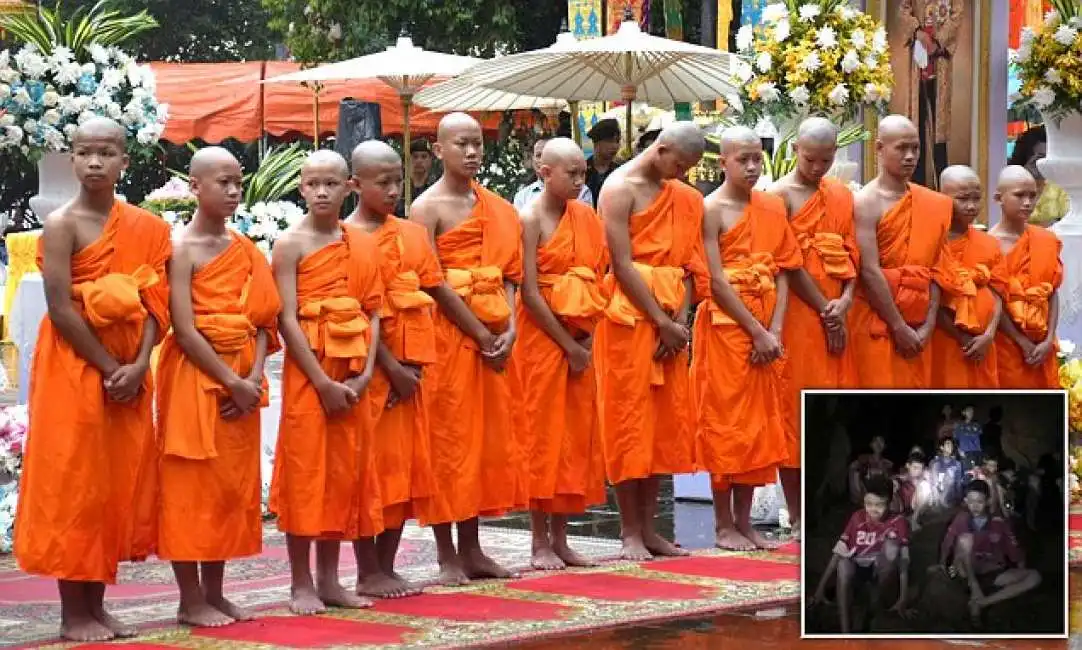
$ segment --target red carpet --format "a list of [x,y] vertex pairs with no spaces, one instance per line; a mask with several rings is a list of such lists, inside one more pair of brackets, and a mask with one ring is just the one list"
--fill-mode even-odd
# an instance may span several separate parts
[[661,562],[645,563],[641,565],[643,569],[675,574],[715,578],[724,578],[729,580],[747,582],[756,582],[800,579],[800,568],[798,564],[785,564],[740,557],[690,557]]
[[405,635],[415,632],[415,628],[371,622],[325,617],[272,616],[221,628],[196,631],[192,636],[248,644],[264,644],[296,648],[320,648],[344,645],[384,645],[405,643]]
[[416,597],[378,602],[374,610],[378,612],[465,622],[510,621],[540,621],[558,619],[569,612],[570,608],[561,605],[524,600],[460,593],[427,593]]
[[606,574],[568,574],[509,582],[508,588],[574,597],[580,597],[606,601],[675,600],[694,600],[706,597],[711,591],[707,588],[658,580]]
[[[596,568],[549,572],[532,572],[517,580],[476,582],[458,589],[431,587],[423,596],[379,602],[369,610],[333,610],[321,616],[301,617],[290,615],[282,602],[260,610],[258,620],[207,630],[151,625],[137,642],[73,646],[93,650],[177,650],[183,648],[226,650],[267,650],[271,648],[457,648],[519,641],[743,609],[795,603],[799,597],[798,566],[789,554],[707,552],[688,557],[641,563],[615,562]],[[54,643],[43,647],[67,650],[73,645]],[[175,612],[175,601],[162,604]]]

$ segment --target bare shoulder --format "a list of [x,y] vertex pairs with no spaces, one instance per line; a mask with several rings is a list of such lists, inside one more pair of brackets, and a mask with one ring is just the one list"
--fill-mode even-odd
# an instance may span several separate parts
[[853,194],[854,210],[854,218],[859,223],[872,223],[877,224],[882,215],[881,202],[877,186],[874,181],[866,185]]
[[272,253],[272,262],[275,267],[282,265],[295,265],[299,258],[305,239],[303,234],[299,232],[296,224],[283,232],[276,241]]
[[80,217],[71,209],[70,205],[65,205],[46,216],[43,222],[43,235],[51,233],[60,234],[66,232],[72,232],[76,223]]

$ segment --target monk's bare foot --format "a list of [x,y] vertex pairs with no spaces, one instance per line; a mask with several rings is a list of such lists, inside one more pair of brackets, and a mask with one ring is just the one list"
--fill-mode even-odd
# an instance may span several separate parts
[[381,573],[367,575],[358,583],[357,593],[362,595],[387,599],[398,599],[412,594],[408,585],[392,576]]
[[756,549],[772,551],[780,547],[780,543],[776,541],[768,539],[760,533],[753,527],[749,526],[740,530],[742,534]]
[[719,530],[716,536],[716,546],[724,550],[737,551],[751,551],[756,549],[754,544],[738,531],[735,528],[727,527]]
[[468,585],[470,580],[460,560],[457,558],[451,561],[440,562],[439,584],[451,587]]
[[90,616],[83,618],[70,618],[61,624],[60,635],[62,639],[78,642],[99,642],[108,641],[115,638],[114,633],[104,625]]
[[304,616],[309,615],[321,614],[327,611],[327,605],[322,601],[314,589],[309,587],[293,589],[290,602],[290,610],[295,614]]
[[137,635],[137,631],[134,627],[127,625],[104,610],[95,613],[94,618],[112,632],[115,638],[132,638]]
[[594,567],[599,565],[596,562],[578,553],[565,544],[554,544],[553,549],[556,555],[569,567]]
[[208,604],[236,621],[249,621],[255,618],[254,613],[250,610],[238,606],[221,596],[220,598],[208,599]]
[[406,591],[407,596],[419,595],[425,591],[423,587],[406,579],[396,572],[392,572],[391,576],[396,580],[403,584]]
[[621,559],[633,561],[646,561],[654,559],[654,557],[644,543],[641,537],[634,536],[622,539]]
[[556,553],[552,547],[544,546],[545,547],[535,548],[532,553],[531,566],[535,569],[546,571],[559,570],[565,569],[567,565]]
[[670,557],[680,557],[690,555],[690,552],[677,546],[659,535],[654,534],[649,536],[644,537],[644,544],[649,551],[655,556]]
[[467,576],[471,579],[505,579],[518,577],[517,574],[505,568],[486,555],[479,548],[478,551],[462,556],[462,566]]
[[183,606],[178,610],[177,619],[179,624],[195,627],[218,628],[234,623],[234,619],[208,604],[204,602],[188,606]]
[[371,607],[374,603],[370,599],[358,595],[347,590],[338,583],[321,584],[318,589],[318,594],[319,598],[326,606],[347,609],[362,609]]

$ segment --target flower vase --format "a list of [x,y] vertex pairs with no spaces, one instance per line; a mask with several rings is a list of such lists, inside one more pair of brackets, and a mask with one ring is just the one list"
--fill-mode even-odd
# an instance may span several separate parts
[[1044,120],[1047,133],[1047,156],[1037,162],[1039,171],[1048,181],[1061,187],[1069,198],[1069,208],[1067,214],[1051,228],[1063,243],[1061,258],[1064,264],[1064,279],[1059,291],[1060,300],[1059,319],[1057,331],[1059,338],[1075,341],[1082,341],[1082,112],[1067,113],[1059,120],[1048,118]]
[[77,195],[79,188],[79,183],[74,171],[70,153],[46,152],[38,162],[39,180],[39,187],[38,194],[32,197],[29,202],[32,210],[41,222],[50,214],[58,209]]

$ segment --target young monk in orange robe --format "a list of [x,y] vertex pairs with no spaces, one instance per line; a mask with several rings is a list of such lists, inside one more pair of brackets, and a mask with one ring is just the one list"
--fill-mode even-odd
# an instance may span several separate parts
[[150,365],[151,351],[169,325],[166,264],[171,252],[169,226],[152,214],[115,199],[114,186],[127,163],[125,129],[111,120],[96,118],[83,123],[72,137],[72,162],[81,186],[77,197],[46,218],[37,261],[43,275],[48,313],[40,327],[31,369],[28,436],[15,523],[14,552],[22,571],[58,579],[61,604],[61,637],[78,642],[102,641],[134,634],[104,610],[105,585],[115,583],[118,562],[144,559],[154,551],[157,489]]
[[989,389],[998,387],[996,334],[1002,311],[1002,302],[989,286],[991,271],[1003,257],[994,238],[972,227],[973,220],[979,215],[983,194],[980,179],[972,169],[964,166],[952,166],[943,171],[940,186],[943,193],[952,198],[953,204],[952,218],[946,253],[936,269],[936,282],[942,287],[943,297],[938,316],[938,325],[932,339],[933,387],[956,389]]
[[649,560],[655,555],[681,555],[687,553],[658,534],[654,527],[660,475],[691,472],[694,467],[693,412],[687,371],[689,332],[686,326],[691,296],[689,269],[701,244],[702,198],[698,191],[678,180],[700,160],[705,143],[701,130],[689,121],[670,125],[648,149],[616,171],[607,180],[599,196],[599,211],[603,219],[613,270],[603,281],[612,299],[595,335],[594,360],[598,376],[602,442],[608,480],[615,486],[621,519],[622,557],[632,560]]
[[[302,169],[300,190],[310,210],[303,220],[285,232],[274,247],[273,268],[282,305],[279,325],[286,348],[282,388],[282,408],[272,484],[271,510],[278,515],[278,528],[286,533],[291,567],[291,610],[299,614],[320,613],[328,606],[356,608],[372,603],[342,588],[338,576],[340,540],[374,536],[382,532],[382,510],[368,438],[373,432],[363,427],[371,418],[355,410],[369,408],[361,399],[374,375],[383,287],[380,275],[379,252],[373,237],[339,222],[340,208],[349,191],[347,163],[339,154],[323,150],[311,154]],[[317,577],[314,583],[310,570],[311,541],[317,540]]]
[[763,153],[760,137],[746,127],[731,127],[722,134],[719,159],[726,176],[722,186],[706,198],[703,232],[704,253],[695,271],[696,292],[705,297],[696,314],[691,373],[698,426],[696,440],[697,462],[711,474],[718,546],[732,551],[775,547],[750,525],[753,488],[775,482],[779,466],[789,458],[784,419],[787,399],[781,339],[788,297],[788,272],[802,266],[800,247],[787,221],[785,203],[781,198],[752,190],[762,173]]
[[992,271],[992,286],[1004,303],[996,345],[997,351],[999,387],[1007,389],[1052,389],[1060,387],[1055,355],[1056,328],[1059,314],[1058,289],[1063,279],[1063,267],[1060,257],[1062,244],[1055,234],[1042,228],[1027,224],[1037,199],[1036,183],[1025,167],[1013,166],[1004,169],[999,179],[995,197],[1002,209],[1002,219],[989,231],[999,244],[1004,257]]
[[546,570],[593,564],[567,546],[567,515],[584,513],[587,506],[606,502],[605,479],[598,425],[596,382],[592,366],[591,335],[607,304],[599,283],[608,263],[602,223],[592,208],[577,199],[585,183],[586,163],[582,150],[569,138],[550,139],[542,151],[539,175],[545,186],[541,194],[524,212],[522,301],[517,316],[520,339],[513,355],[524,388],[522,399],[524,452],[529,464],[529,492],[533,534],[532,566]]
[[847,388],[855,385],[855,366],[847,344],[849,312],[853,300],[859,257],[854,237],[852,193],[842,183],[825,177],[833,163],[837,149],[837,128],[825,118],[811,118],[801,123],[794,146],[797,165],[794,171],[777,182],[771,192],[784,199],[791,226],[802,251],[803,266],[789,273],[789,285],[797,297],[788,300],[783,331],[789,398],[785,400],[786,416],[784,421],[788,445],[788,459],[782,463],[779,473],[794,536],[800,537],[801,388]]
[[356,544],[358,568],[358,593],[375,597],[394,598],[420,593],[420,588],[405,581],[393,569],[405,521],[426,511],[434,493],[429,434],[432,365],[436,360],[433,299],[425,290],[440,286],[444,278],[424,227],[395,217],[395,211],[402,189],[403,177],[402,162],[395,150],[382,141],[374,140],[359,144],[352,153],[352,187],[359,199],[357,209],[346,221],[373,235],[380,250],[380,271],[386,290],[382,312],[376,374],[366,394],[371,395],[369,412],[378,419],[373,436],[373,447],[383,509],[384,532],[377,537],[374,545]]
[[909,182],[920,154],[920,138],[916,127],[905,117],[893,115],[881,120],[876,145],[880,166],[879,176],[855,194],[855,224],[861,264],[861,281],[856,293],[851,320],[851,343],[857,368],[857,378],[860,388],[906,389],[930,387],[932,370],[930,340],[935,328],[941,290],[931,279],[945,247],[953,203],[950,198]]
[[[430,423],[433,468],[437,491],[421,521],[434,524],[442,585],[459,585],[476,578],[506,578],[513,574],[485,555],[480,545],[478,517],[497,515],[526,504],[517,503],[515,486],[519,469],[512,460],[518,457],[510,378],[506,367],[516,336],[514,313],[516,285],[521,281],[521,226],[513,206],[475,181],[483,157],[482,127],[470,116],[456,112],[441,119],[435,153],[444,163],[444,175],[411,206],[411,219],[427,228],[447,281],[430,292],[439,307],[435,320],[437,360]],[[452,541],[452,522],[458,527],[458,549]]]
[[190,223],[176,238],[169,269],[172,327],[159,350],[157,382],[161,487],[158,556],[172,562],[180,592],[179,622],[187,625],[216,627],[253,616],[224,598],[223,587],[225,560],[256,555],[262,550],[260,406],[267,405],[263,369],[266,355],[278,349],[276,325],[280,304],[268,261],[249,239],[226,229],[226,223],[240,202],[242,177],[241,165],[227,150],[209,146],[193,155],[190,171],[191,187],[200,204]]

